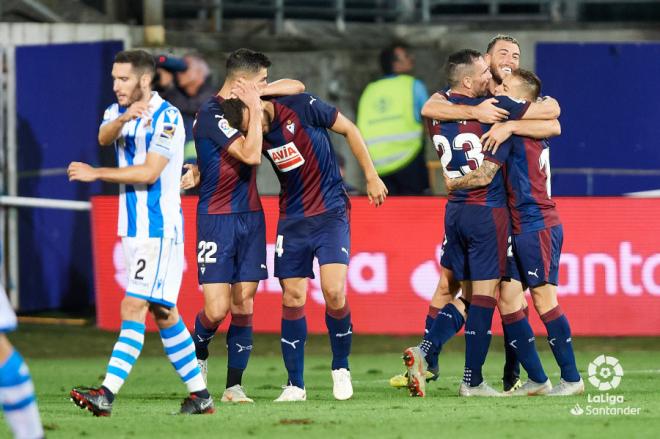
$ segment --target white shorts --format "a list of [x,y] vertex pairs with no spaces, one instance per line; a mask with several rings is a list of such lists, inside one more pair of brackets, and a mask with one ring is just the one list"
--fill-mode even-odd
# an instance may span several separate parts
[[173,238],[137,238],[123,237],[122,244],[128,269],[129,277],[127,286],[126,295],[142,299],[152,303],[156,303],[171,307],[176,305],[182,278],[184,262],[184,247],[183,242],[177,244]]
[[14,311],[9,301],[6,293],[3,287],[0,284],[0,333],[8,332],[12,331],[16,328],[17,322],[16,316]]

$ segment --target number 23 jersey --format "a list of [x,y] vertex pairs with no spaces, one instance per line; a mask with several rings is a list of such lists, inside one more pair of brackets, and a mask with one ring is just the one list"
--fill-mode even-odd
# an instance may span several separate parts
[[[445,173],[451,178],[458,178],[475,170],[486,160],[504,166],[510,148],[500,147],[496,154],[482,151],[481,136],[490,129],[491,125],[472,120],[442,122],[435,120],[425,119],[428,129]],[[507,203],[507,197],[502,170],[498,170],[490,184],[486,186],[468,190],[459,190],[451,191],[448,195],[448,202],[483,205],[493,207],[505,207]],[[516,120],[521,119],[529,106],[526,101],[517,101],[505,96],[496,96],[498,101],[495,105],[510,112],[509,120]],[[459,94],[450,91],[448,93],[448,100],[455,104],[476,106],[489,97],[472,98]]]

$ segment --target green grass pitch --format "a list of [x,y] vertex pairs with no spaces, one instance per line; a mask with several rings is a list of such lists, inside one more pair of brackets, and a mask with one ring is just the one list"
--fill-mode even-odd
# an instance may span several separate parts
[[[112,418],[97,418],[73,405],[68,398],[70,387],[77,385],[99,385],[116,335],[87,328],[23,325],[10,338],[27,359],[35,382],[42,417],[48,438],[192,438],[196,437],[333,438],[401,438],[420,437],[559,438],[660,437],[660,341],[656,338],[602,339],[576,337],[574,341],[579,369],[585,378],[588,363],[602,353],[617,357],[624,368],[624,376],[619,387],[608,394],[622,396],[625,401],[611,406],[588,400],[605,395],[587,382],[584,396],[563,398],[542,397],[489,399],[459,398],[457,392],[463,365],[463,336],[452,340],[441,355],[441,379],[428,386],[428,398],[409,398],[406,391],[389,388],[388,377],[403,370],[400,354],[404,348],[417,342],[417,338],[384,336],[355,336],[351,364],[355,393],[352,401],[336,402],[331,394],[330,355],[327,336],[310,336],[307,344],[306,369],[307,403],[273,404],[286,379],[279,349],[279,338],[274,335],[256,335],[253,355],[244,378],[244,384],[255,405],[227,405],[218,403],[215,415],[189,417],[174,415],[187,392],[164,355],[160,341],[155,334],[148,334],[142,355],[114,404]],[[218,335],[211,347],[209,366],[209,388],[218,401],[224,387],[226,360],[223,335]],[[503,360],[502,338],[494,337],[486,363],[485,378],[498,387]],[[577,403],[581,408],[640,407],[640,415],[574,415],[569,412]],[[558,379],[558,371],[544,338],[537,341],[546,370],[554,384]],[[6,425],[0,423],[0,437],[10,437]]]

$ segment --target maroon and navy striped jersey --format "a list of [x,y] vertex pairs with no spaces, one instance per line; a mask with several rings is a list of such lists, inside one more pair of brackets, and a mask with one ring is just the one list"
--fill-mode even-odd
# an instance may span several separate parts
[[338,116],[338,109],[310,94],[304,93],[291,96],[279,97],[271,100],[274,106],[274,117],[268,133],[264,137],[264,153],[273,167],[281,184],[280,199],[280,217],[308,217],[320,214],[346,205],[348,199],[327,129],[333,126]]
[[[489,152],[483,152],[480,137],[490,129],[491,125],[470,120],[442,122],[435,120],[426,119],[427,127],[444,170],[449,178],[459,178],[477,169],[485,159],[500,165],[504,165],[508,152],[503,152],[501,147],[494,155]],[[498,170],[491,183],[486,186],[468,190],[456,190],[448,193],[448,202],[483,205],[494,207],[506,207],[507,199],[502,170]],[[528,107],[528,103],[514,100],[505,96],[497,96],[498,103],[494,104],[510,112],[509,119],[514,120],[522,118]],[[459,104],[475,106],[484,101],[487,97],[472,98],[449,91],[447,95],[449,101],[455,104]]]
[[194,125],[194,136],[197,159],[201,180],[197,214],[229,214],[263,210],[258,193],[256,182],[256,167],[248,165],[233,157],[228,152],[228,148],[233,142],[242,137],[241,133],[229,125],[224,116],[222,105],[223,99],[217,96],[213,96],[206,101],[199,110]]
[[560,221],[555,202],[551,199],[549,145],[547,141],[536,140],[526,137],[512,136],[511,141],[501,147],[508,155],[505,166],[505,178],[508,196],[508,203],[511,215],[513,232],[517,234],[542,230],[558,225]]

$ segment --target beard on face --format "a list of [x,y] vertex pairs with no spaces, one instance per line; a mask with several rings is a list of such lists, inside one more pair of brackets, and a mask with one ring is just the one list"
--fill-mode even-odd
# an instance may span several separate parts
[[492,77],[494,81],[498,84],[501,84],[503,79],[502,78],[498,69],[497,66],[491,66],[490,68]]
[[125,107],[128,107],[134,103],[143,99],[144,95],[144,94],[141,89],[139,83],[138,83],[132,91],[128,97],[128,101]]

